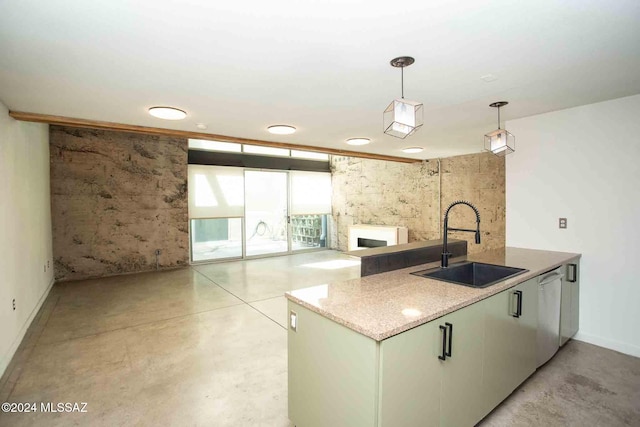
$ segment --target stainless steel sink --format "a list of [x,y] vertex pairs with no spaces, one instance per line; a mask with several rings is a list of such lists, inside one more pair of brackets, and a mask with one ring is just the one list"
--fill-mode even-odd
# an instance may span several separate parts
[[419,271],[411,274],[419,276],[476,288],[482,288],[490,286],[499,282],[516,276],[528,271],[526,269],[474,262],[463,262],[450,265],[447,269],[439,267],[432,269]]

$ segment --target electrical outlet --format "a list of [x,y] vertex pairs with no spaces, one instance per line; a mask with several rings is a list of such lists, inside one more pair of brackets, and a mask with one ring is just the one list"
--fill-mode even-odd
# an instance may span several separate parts
[[15,297],[12,301],[12,306],[14,312],[16,309],[16,302]]
[[295,332],[297,331],[297,313],[291,309],[289,317],[290,329]]
[[161,251],[160,249],[156,249],[155,251],[155,255],[157,256],[161,255]]
[[559,218],[559,228],[562,229],[566,229],[567,227],[567,218]]
[[49,270],[50,266],[50,262],[51,261],[47,260],[47,267]]

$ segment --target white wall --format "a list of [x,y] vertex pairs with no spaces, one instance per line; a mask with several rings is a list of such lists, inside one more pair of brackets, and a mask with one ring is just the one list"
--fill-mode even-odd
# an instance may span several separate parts
[[[0,102],[0,375],[4,372],[23,336],[53,283],[52,246],[49,174],[49,140],[48,125],[20,122],[9,117],[7,108]],[[12,301],[16,298],[16,311],[12,307]],[[43,270],[48,261],[50,269]]]
[[[506,157],[506,242],[508,246],[524,247],[582,253],[581,267],[580,324],[578,339],[640,357],[640,95],[628,97],[506,122],[506,128],[516,136],[516,152]],[[568,227],[565,231],[558,228],[558,217],[568,217]]]

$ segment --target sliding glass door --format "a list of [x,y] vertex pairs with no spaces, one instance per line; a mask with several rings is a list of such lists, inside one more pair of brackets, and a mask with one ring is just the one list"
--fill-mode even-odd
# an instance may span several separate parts
[[245,186],[244,190],[245,198],[245,253],[247,257],[284,253],[289,252],[288,201],[288,172],[245,170]]
[[329,173],[317,172],[267,170],[255,170],[236,167],[196,165],[189,165],[189,209],[191,262],[201,262],[225,259],[266,256],[327,247],[328,241],[327,218],[331,211],[331,177]]

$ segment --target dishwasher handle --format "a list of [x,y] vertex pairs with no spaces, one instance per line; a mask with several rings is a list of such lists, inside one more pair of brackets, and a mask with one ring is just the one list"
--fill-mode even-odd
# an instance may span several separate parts
[[542,286],[546,285],[557,280],[562,279],[565,275],[562,273],[557,273],[557,272],[551,274],[547,276],[539,282],[539,285]]

